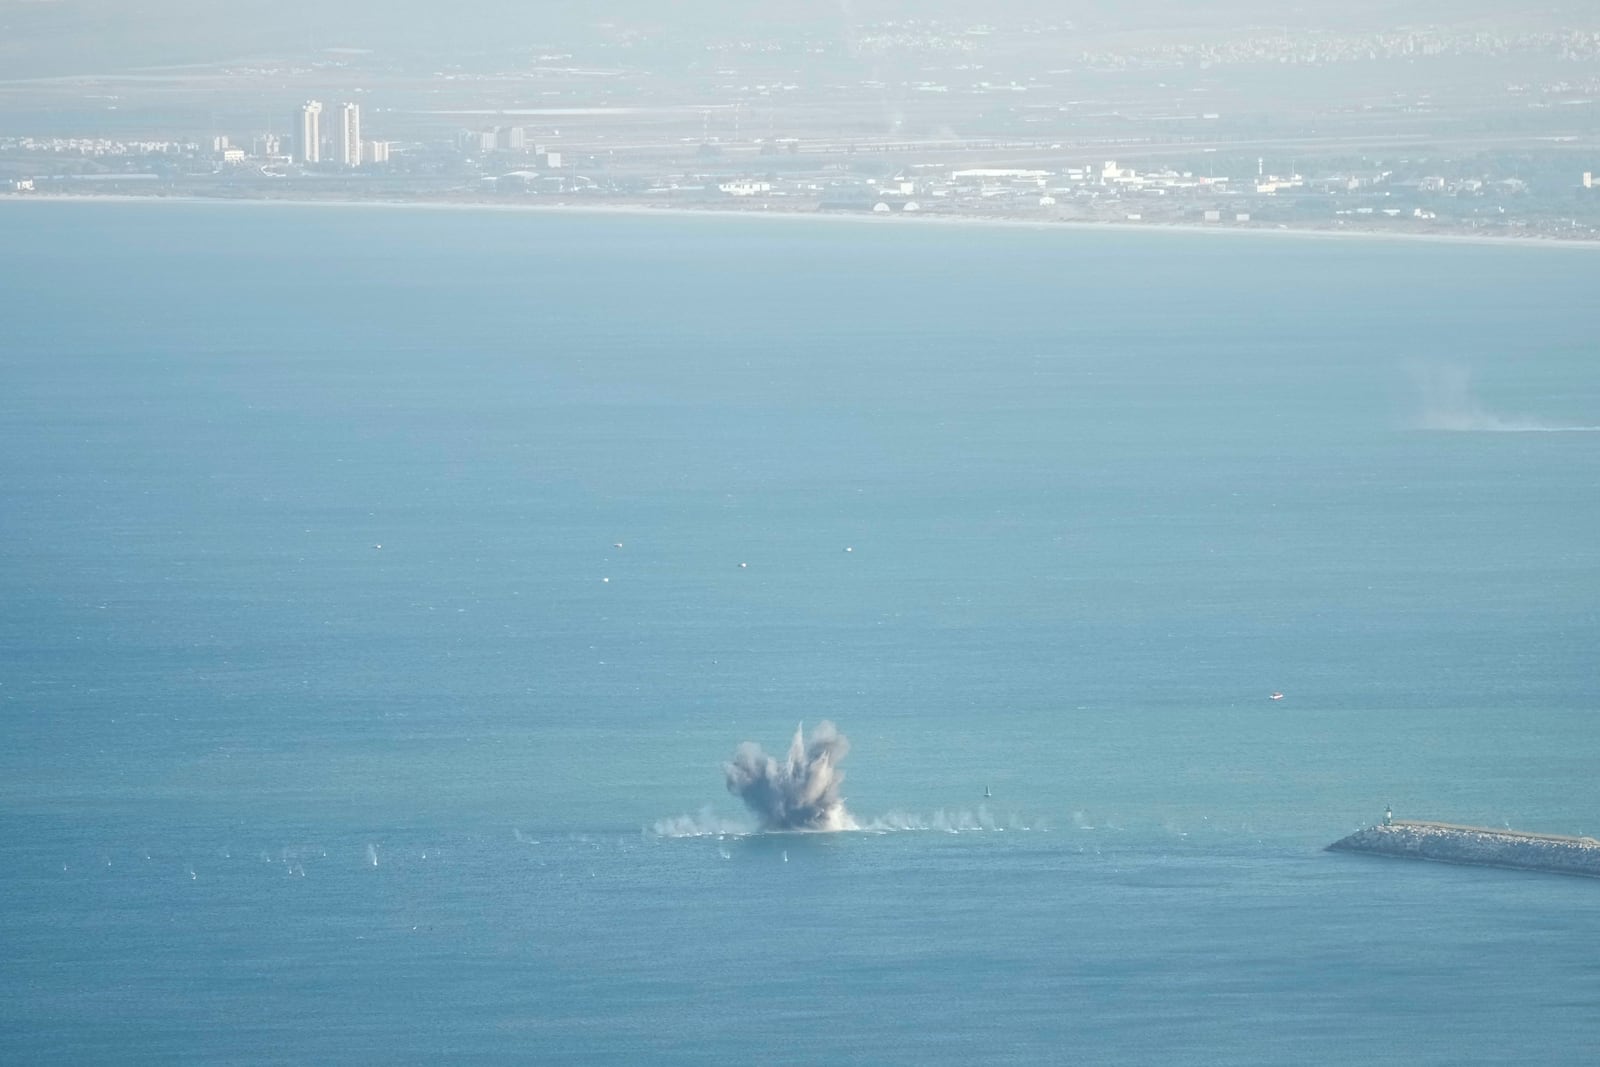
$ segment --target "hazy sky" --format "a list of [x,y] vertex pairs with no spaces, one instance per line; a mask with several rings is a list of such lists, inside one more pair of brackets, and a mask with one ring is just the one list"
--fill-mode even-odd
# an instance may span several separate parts
[[1600,21],[1594,1],[1457,0],[1221,0],[939,0],[593,0],[221,0],[0,0],[0,78],[89,72],[165,63],[192,62],[338,46],[396,50],[451,50],[559,43],[604,20],[675,30],[683,34],[729,34],[788,25],[826,31],[887,19],[936,18],[976,22],[1004,22],[1035,18],[1057,23],[1069,20],[1087,29],[1137,28],[1167,30],[1218,25],[1375,27],[1491,18],[1514,25],[1518,11],[1588,25]]

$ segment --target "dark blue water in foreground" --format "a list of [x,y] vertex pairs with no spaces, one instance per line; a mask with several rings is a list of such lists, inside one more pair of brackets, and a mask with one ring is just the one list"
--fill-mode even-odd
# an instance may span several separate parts
[[[1600,1028],[1600,886],[1585,880],[1326,855],[1320,847],[1382,812],[1570,833],[1600,831],[1600,437],[1599,258],[1583,250],[830,223],[250,206],[0,204],[0,929],[0,1044],[9,1063],[440,1063],[1590,1063]],[[870,833],[741,837],[710,833],[740,820],[718,768],[742,739],[781,747],[797,721],[828,717],[852,738],[847,796]]]

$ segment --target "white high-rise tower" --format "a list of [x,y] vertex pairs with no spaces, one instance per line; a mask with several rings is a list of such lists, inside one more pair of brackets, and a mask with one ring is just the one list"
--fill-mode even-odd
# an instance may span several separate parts
[[315,164],[321,161],[321,143],[320,116],[322,109],[321,103],[313,100],[305,103],[300,109],[298,125],[299,136],[296,146],[296,153],[300,161],[305,164]]
[[341,110],[340,145],[340,163],[348,167],[359,167],[362,162],[362,147],[360,125],[360,109],[356,103],[344,103]]

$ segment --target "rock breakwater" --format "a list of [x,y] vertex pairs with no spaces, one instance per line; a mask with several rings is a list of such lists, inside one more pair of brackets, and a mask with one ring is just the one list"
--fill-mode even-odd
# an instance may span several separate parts
[[1396,820],[1359,831],[1328,846],[1329,851],[1347,851],[1458,864],[1503,867],[1600,878],[1600,841],[1589,837],[1575,837],[1529,833],[1433,822]]

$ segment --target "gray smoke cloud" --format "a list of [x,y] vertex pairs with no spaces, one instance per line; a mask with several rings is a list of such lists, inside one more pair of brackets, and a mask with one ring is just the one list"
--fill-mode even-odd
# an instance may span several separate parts
[[763,831],[784,830],[831,831],[857,829],[855,820],[846,809],[840,791],[845,774],[837,766],[849,752],[849,743],[830,721],[820,722],[806,741],[803,726],[798,728],[783,763],[765,753],[759,744],[747,741],[739,746],[732,761],[723,765],[728,792],[738,796],[759,819]]

